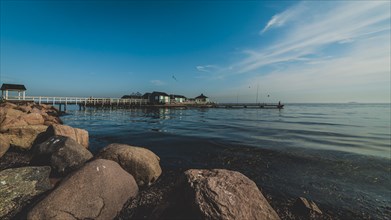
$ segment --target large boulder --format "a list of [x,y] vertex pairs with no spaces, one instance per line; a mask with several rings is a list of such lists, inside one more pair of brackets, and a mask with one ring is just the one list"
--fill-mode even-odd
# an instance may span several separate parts
[[1,108],[0,109],[3,108],[4,109],[13,108],[17,108],[17,105],[9,102],[3,102],[5,103],[1,103],[0,106]]
[[25,113],[19,110],[13,108],[14,104],[8,103],[10,104],[4,105],[5,106],[0,108],[0,123],[2,123],[6,117],[12,118],[16,118],[24,114],[26,114]]
[[83,129],[75,128],[65,125],[55,124],[51,124],[47,129],[45,133],[41,136],[39,141],[42,142],[53,136],[57,135],[60,136],[65,136],[73,139],[80,144],[86,148],[88,148],[89,142],[89,138],[88,131],[87,131]]
[[10,142],[8,137],[6,135],[2,134],[0,134],[0,158],[7,152],[10,146]]
[[20,116],[22,120],[23,120],[29,125],[42,125],[44,123],[44,119],[42,115],[38,113],[30,113],[28,114],[27,114]]
[[11,116],[6,114],[3,120],[0,124],[0,132],[7,132],[11,129],[10,128],[16,127],[20,127],[28,125],[28,123],[24,120],[22,119],[23,115],[21,115],[17,117]]
[[24,125],[26,126],[14,127],[10,128],[6,136],[9,138],[11,146],[24,150],[27,150],[31,148],[38,135],[46,131],[48,127],[49,126],[41,125]]
[[125,202],[131,197],[135,197],[138,192],[138,187],[133,177],[126,172],[114,161],[98,159],[86,164],[86,165],[61,182],[59,186],[33,208],[28,214],[27,219],[33,220],[50,219],[105,219],[113,219],[122,208]]
[[201,219],[266,219],[270,220],[279,218],[276,213],[259,190],[254,182],[239,172],[220,169],[202,170],[193,169],[185,172],[183,180],[179,187],[183,205],[189,208],[189,214],[188,218]]
[[118,144],[114,143],[109,145],[100,151],[96,158],[112,160],[120,164],[123,169],[134,176],[138,185],[143,186],[149,185],[156,181],[162,172],[161,168],[159,164],[160,158],[155,154],[151,151],[145,148],[132,146],[123,144]]
[[33,161],[38,161],[47,165],[51,165],[58,173],[65,174],[77,169],[81,167],[82,165],[93,157],[92,153],[83,146],[72,139],[68,137],[62,136],[53,136],[46,141],[38,145],[34,146],[34,153],[35,155]]
[[18,168],[4,170],[0,172],[0,219],[10,219],[16,214],[35,197],[44,192],[52,188],[49,179],[50,167],[22,167]]

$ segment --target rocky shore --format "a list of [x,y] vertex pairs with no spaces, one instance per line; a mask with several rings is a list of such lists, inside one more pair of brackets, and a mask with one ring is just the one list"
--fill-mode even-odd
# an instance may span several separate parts
[[64,125],[59,117],[61,112],[49,105],[39,105],[32,103],[24,103],[17,105],[10,103],[1,103],[0,108],[0,195],[0,219],[198,219],[328,219],[315,203],[304,198],[298,198],[293,207],[294,213],[276,212],[254,182],[241,173],[232,170],[216,169],[162,170],[159,156],[145,148],[114,143],[107,146],[94,156],[90,151],[88,131]]

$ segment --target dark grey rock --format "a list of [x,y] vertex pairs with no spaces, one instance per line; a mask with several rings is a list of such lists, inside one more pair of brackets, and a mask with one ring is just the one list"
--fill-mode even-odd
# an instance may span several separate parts
[[138,187],[133,177],[121,168],[116,162],[108,160],[98,159],[88,163],[61,182],[59,186],[33,208],[28,214],[27,219],[33,220],[50,219],[104,219],[113,219],[120,211],[127,200],[131,197],[135,197],[138,192]]
[[33,162],[40,164],[51,165],[54,170],[61,174],[65,174],[75,170],[79,168],[86,162],[94,156],[87,149],[80,144],[74,140],[68,137],[62,136],[53,136],[46,141],[36,146],[35,145],[34,154],[35,154]]
[[182,189],[183,204],[190,208],[189,216],[186,218],[201,219],[280,219],[277,214],[259,190],[254,182],[239,172],[220,169],[204,170],[199,170],[193,169],[185,172],[185,176],[183,181],[179,187]]
[[35,197],[44,192],[52,188],[49,179],[49,175],[52,168],[45,166],[47,167],[25,167],[9,169],[4,170],[0,172],[0,219],[10,219],[16,214]]

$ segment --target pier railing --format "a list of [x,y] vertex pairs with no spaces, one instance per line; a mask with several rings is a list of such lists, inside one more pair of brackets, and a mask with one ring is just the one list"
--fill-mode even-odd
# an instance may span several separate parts
[[215,107],[222,108],[274,108],[281,109],[285,106],[283,104],[279,103],[219,103],[215,105]]
[[88,97],[90,98],[82,97],[60,97],[38,96],[27,96],[23,97],[17,96],[9,96],[6,100],[11,101],[31,101],[40,104],[50,104],[55,105],[59,104],[70,105],[122,105],[135,105],[139,104],[143,105],[148,103],[148,99],[132,99],[110,98],[100,98]]
[[123,106],[127,107],[128,106],[132,107],[143,106],[147,105],[151,107],[205,107],[228,108],[266,108],[281,109],[285,106],[280,103],[214,103],[188,103],[188,102],[176,104],[168,103],[170,104],[161,104],[151,105],[148,99],[139,99],[129,98],[131,99],[114,98],[76,97],[60,97],[38,96],[8,96],[6,100],[4,96],[3,99],[4,100],[16,102],[24,102],[28,101],[33,102],[40,104],[44,104],[59,105],[60,111],[63,104],[65,111],[67,105],[79,105],[80,107],[95,106]]

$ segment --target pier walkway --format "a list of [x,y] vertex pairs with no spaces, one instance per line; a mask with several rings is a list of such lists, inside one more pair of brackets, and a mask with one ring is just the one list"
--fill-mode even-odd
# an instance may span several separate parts
[[216,104],[215,107],[220,108],[257,108],[274,109],[283,109],[284,105],[280,103],[218,103],[220,104]]
[[12,97],[8,96],[6,100],[12,102],[34,102],[40,104],[59,105],[60,111],[62,106],[64,106],[64,111],[66,111],[67,105],[79,105],[80,109],[91,106],[140,106],[148,104],[148,99],[132,99],[110,98],[100,98],[88,97],[90,98],[82,97],[59,97],[37,96],[28,96],[22,97],[18,96]]
[[14,102],[34,102],[39,104],[43,104],[58,105],[61,112],[63,106],[65,112],[67,109],[67,105],[79,105],[79,110],[84,109],[87,107],[142,107],[156,107],[171,108],[182,107],[189,108],[193,107],[206,108],[251,108],[274,109],[283,109],[284,105],[280,103],[213,103],[191,103],[187,102],[174,104],[160,104],[158,105],[150,104],[148,99],[139,99],[129,98],[131,99],[114,98],[74,97],[59,97],[37,96],[8,96],[7,98],[3,97],[3,100]]

